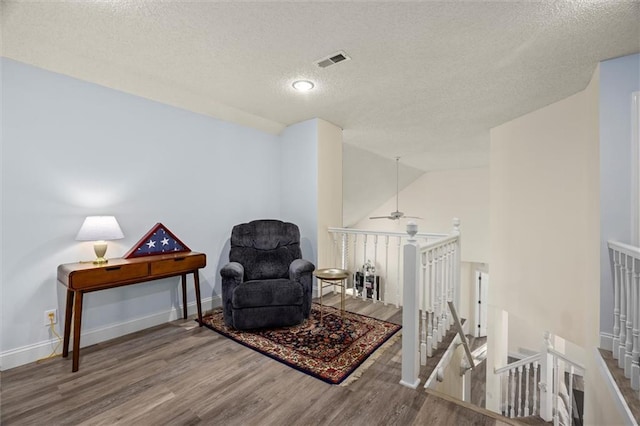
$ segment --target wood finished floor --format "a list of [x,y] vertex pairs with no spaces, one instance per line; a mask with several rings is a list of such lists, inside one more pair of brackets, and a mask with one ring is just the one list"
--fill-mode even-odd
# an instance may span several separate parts
[[630,379],[624,377],[624,370],[618,367],[618,360],[613,358],[612,352],[603,349],[599,349],[600,353],[625,400],[631,412],[636,420],[640,421],[640,397],[637,391],[634,391],[631,387]]
[[[504,425],[516,422],[459,405],[450,398],[421,389],[413,390],[400,385],[400,338],[396,340],[356,381],[346,386],[330,385],[288,367],[205,328],[198,328],[194,321],[179,320],[82,349],[79,372],[71,373],[71,360],[59,358],[19,367],[0,373],[0,408],[2,425],[192,425],[196,424],[253,425],[404,425],[415,424],[438,425]],[[394,307],[348,299],[347,310],[399,323],[402,312]],[[325,298],[325,303],[339,306],[339,297]]]

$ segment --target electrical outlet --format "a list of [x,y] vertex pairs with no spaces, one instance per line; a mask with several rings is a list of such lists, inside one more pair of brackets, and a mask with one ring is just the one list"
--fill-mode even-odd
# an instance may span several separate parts
[[56,324],[58,319],[57,314],[57,309],[52,309],[44,312],[44,325],[49,327],[50,323],[50,315],[54,316],[53,317],[53,323]]

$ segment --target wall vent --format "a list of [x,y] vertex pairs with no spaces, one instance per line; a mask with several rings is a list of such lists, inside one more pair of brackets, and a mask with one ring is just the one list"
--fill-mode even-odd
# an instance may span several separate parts
[[339,51],[315,62],[321,68],[326,68],[341,62],[346,61],[352,59],[343,51]]

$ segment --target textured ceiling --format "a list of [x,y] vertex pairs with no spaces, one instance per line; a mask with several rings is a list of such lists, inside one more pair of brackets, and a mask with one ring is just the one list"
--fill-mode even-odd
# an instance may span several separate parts
[[[319,2],[297,1],[282,2],[130,1],[2,1],[2,56],[152,99],[274,133],[288,125],[318,116],[341,127],[346,145],[380,156],[392,167],[394,156],[401,155],[403,164],[422,171],[488,166],[489,128],[583,90],[598,61],[640,51],[640,1],[573,1]],[[354,171],[345,182],[346,203],[352,196],[359,205],[356,178],[367,175],[370,187],[381,187],[382,178],[394,182],[395,175],[384,171],[389,167],[371,168],[352,155],[345,155],[345,167]],[[353,59],[325,69],[317,68],[315,61],[342,49]],[[289,84],[299,78],[314,80],[317,89],[307,94],[294,93]]]

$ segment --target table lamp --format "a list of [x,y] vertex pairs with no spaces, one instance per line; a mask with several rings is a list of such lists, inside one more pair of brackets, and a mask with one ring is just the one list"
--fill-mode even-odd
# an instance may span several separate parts
[[92,263],[97,264],[107,263],[107,259],[104,257],[107,250],[107,241],[125,238],[115,216],[88,216],[84,221],[75,239],[79,241],[94,241],[94,250],[97,258]]

